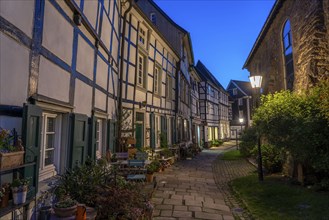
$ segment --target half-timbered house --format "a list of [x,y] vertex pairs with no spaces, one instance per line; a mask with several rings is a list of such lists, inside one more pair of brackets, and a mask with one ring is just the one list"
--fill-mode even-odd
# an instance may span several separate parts
[[143,1],[137,1],[137,4],[144,13],[159,30],[167,40],[179,56],[177,63],[177,67],[175,85],[175,117],[171,125],[173,133],[172,138],[172,143],[184,145],[191,142],[190,98],[190,67],[194,65],[194,58],[190,35],[187,31],[178,25],[160,8],[151,0],[147,0]]
[[173,144],[173,134],[172,129],[175,117],[176,87],[176,75],[179,56],[159,30],[154,25],[135,3],[127,18],[126,22],[125,41],[126,39],[123,58],[124,62],[123,71],[123,81],[122,88],[123,108],[127,111],[131,112],[130,118],[131,124],[130,136],[136,137],[136,147],[140,149],[146,145],[155,149],[160,148],[161,144]]

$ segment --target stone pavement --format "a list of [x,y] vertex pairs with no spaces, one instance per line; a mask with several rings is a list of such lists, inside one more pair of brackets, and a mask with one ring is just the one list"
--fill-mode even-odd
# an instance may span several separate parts
[[157,220],[186,219],[201,219],[232,220],[236,217],[243,219],[249,219],[249,214],[238,205],[234,198],[229,192],[229,188],[226,184],[233,178],[245,175],[255,168],[247,162],[243,160],[239,160],[240,165],[233,160],[231,164],[226,161],[220,160],[220,153],[235,147],[235,142],[227,142],[222,146],[205,150],[191,160],[180,161],[164,171],[166,172],[157,173],[158,186],[153,195],[152,201],[155,206],[153,214],[153,219]]

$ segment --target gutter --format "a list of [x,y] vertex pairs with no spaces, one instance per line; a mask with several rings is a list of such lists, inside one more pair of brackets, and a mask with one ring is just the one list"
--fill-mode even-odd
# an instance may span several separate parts
[[124,13],[123,18],[123,25],[121,38],[120,53],[120,70],[118,90],[118,113],[117,111],[118,119],[117,128],[118,134],[117,132],[116,148],[116,152],[121,150],[121,137],[122,131],[121,127],[122,119],[122,80],[123,76],[124,54],[125,40],[126,28],[126,24],[127,16],[132,7],[133,3],[133,0],[128,0],[124,1],[121,1],[121,4],[125,4],[127,2],[129,3],[129,7],[127,9]]

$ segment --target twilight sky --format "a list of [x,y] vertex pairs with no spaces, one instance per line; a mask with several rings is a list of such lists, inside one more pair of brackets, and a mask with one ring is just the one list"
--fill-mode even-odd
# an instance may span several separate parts
[[275,0],[154,0],[159,7],[179,25],[191,33],[195,62],[201,60],[225,88],[231,79],[238,80],[248,81],[249,72],[246,70],[242,70],[243,65],[247,58],[259,33],[269,14]]

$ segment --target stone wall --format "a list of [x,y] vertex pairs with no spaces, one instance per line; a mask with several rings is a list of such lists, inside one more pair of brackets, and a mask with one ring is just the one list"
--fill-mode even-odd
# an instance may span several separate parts
[[294,90],[299,91],[304,90],[317,83],[319,79],[329,78],[329,35],[328,30],[329,26],[329,5],[328,1],[318,0],[287,0],[282,2],[278,10],[274,13],[274,17],[258,46],[247,65],[247,69],[250,71],[251,75],[258,74],[264,75],[264,93],[285,89],[285,76],[282,36],[283,27],[287,19],[290,19],[293,45],[293,54],[295,75]]

